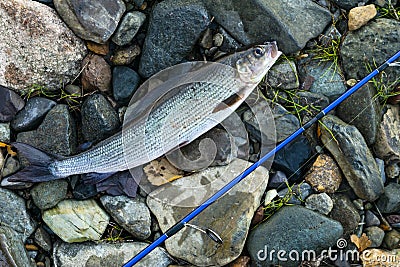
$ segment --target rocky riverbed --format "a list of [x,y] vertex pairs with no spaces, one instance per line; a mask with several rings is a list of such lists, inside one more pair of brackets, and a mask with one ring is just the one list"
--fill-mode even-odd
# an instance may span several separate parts
[[[358,81],[400,49],[400,2],[395,0],[299,0],[295,1],[281,0],[218,1],[206,0],[101,0],[89,1],[67,0],[1,0],[0,5],[0,179],[0,266],[108,266],[121,266],[224,184],[231,180],[272,147],[282,141]],[[215,230],[223,240],[221,245],[200,232],[188,226],[141,261],[138,266],[348,266],[352,264],[379,266],[400,266],[400,67],[390,67],[348,99],[316,125],[275,155],[274,159],[257,170],[192,221],[195,226]],[[6,144],[17,141],[27,143],[48,153],[69,156],[80,152],[121,130],[124,114],[132,96],[148,78],[160,71],[179,63],[191,61],[212,61],[251,45],[260,44],[275,40],[283,54],[257,88],[258,96],[240,107],[225,121],[190,144],[134,170],[121,172],[97,184],[84,183],[85,174],[42,183],[19,183],[7,181],[7,177],[23,168],[28,163]],[[148,183],[135,184],[131,174],[139,176]]]

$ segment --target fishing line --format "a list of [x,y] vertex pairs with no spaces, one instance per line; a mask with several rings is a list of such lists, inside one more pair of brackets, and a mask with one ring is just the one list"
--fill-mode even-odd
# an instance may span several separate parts
[[152,243],[145,248],[125,264],[123,267],[130,267],[138,262],[166,240],[174,235],[186,226],[188,222],[192,220],[208,207],[221,197],[233,187],[251,173],[258,167],[295,139],[314,124],[335,108],[346,99],[359,89],[370,80],[392,64],[393,67],[393,63],[396,67],[399,64],[394,63],[400,56],[400,51],[399,51],[380,66],[369,74],[331,103],[304,125],[298,129],[269,152],[235,178],[228,183],[208,199],[169,229]]

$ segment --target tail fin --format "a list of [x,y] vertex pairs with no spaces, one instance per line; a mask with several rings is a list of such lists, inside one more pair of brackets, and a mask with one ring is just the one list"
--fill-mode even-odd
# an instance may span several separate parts
[[7,181],[14,182],[43,182],[58,179],[61,177],[55,177],[51,172],[49,165],[57,159],[56,156],[52,156],[44,152],[29,145],[22,143],[15,142],[17,143],[12,143],[12,146],[16,148],[19,154],[21,155],[29,161],[30,165],[10,176],[5,178]]

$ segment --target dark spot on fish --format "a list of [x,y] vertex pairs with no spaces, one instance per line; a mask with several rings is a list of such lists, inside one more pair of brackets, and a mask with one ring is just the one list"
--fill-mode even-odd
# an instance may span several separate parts
[[226,99],[222,102],[216,106],[212,113],[215,113],[222,110],[227,109],[227,108],[232,106],[236,103],[242,100],[242,96],[238,95],[239,94],[235,94]]

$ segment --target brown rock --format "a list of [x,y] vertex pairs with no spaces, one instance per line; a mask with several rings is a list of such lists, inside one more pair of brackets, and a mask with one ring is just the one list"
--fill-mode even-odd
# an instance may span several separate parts
[[350,10],[349,14],[348,25],[349,30],[352,31],[356,30],[360,28],[364,25],[370,20],[376,16],[377,12],[376,7],[372,4],[366,6],[356,7]]
[[334,159],[329,156],[325,154],[320,154],[316,160],[310,170],[307,174],[305,178],[306,182],[316,189],[321,192],[334,193],[339,187],[342,180],[342,174],[337,164]]
[[82,65],[83,68],[81,81],[82,81],[83,90],[86,92],[91,92],[97,90],[104,92],[110,91],[111,87],[111,79],[112,75],[110,66],[107,63],[103,58],[99,56],[94,54],[90,54],[83,60]]
[[132,63],[135,58],[139,55],[141,51],[139,46],[137,45],[133,45],[135,46],[129,46],[129,47],[117,50],[113,56],[111,57],[111,61],[116,65],[128,65]]
[[89,50],[96,54],[103,55],[107,55],[109,51],[109,45],[108,43],[104,44],[99,44],[94,42],[88,41],[87,42],[87,46]]

